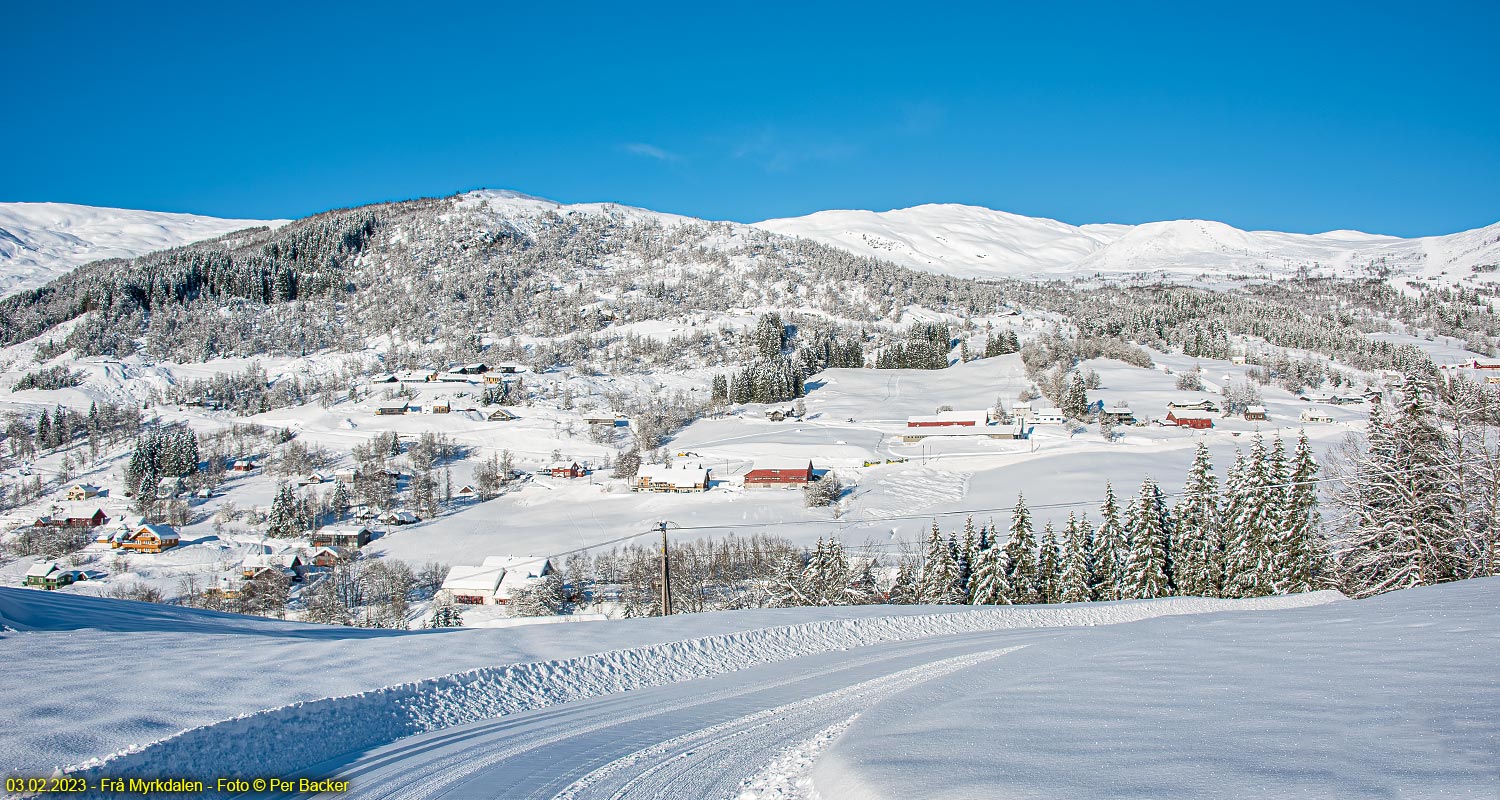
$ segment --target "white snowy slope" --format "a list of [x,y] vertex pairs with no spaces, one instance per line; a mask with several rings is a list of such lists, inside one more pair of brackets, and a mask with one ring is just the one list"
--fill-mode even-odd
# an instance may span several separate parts
[[0,296],[45,284],[53,278],[81,264],[106,258],[129,257],[211,238],[250,227],[281,224],[285,222],[219,218],[187,214],[120,209],[47,202],[0,203]]
[[1164,619],[1069,633],[923,684],[859,716],[825,751],[809,777],[822,796],[866,800],[889,798],[1206,798],[1495,797],[1500,783],[1500,636],[1493,622],[1500,603],[1500,579],[1488,578],[1403,591],[1367,600],[1296,610]]
[[1306,234],[1240,230],[1224,223],[1201,220],[1162,221],[1138,225],[1096,224],[1076,226],[1050,219],[1033,218],[973,206],[941,204],[886,211],[822,211],[804,217],[766,220],[755,226],[773,232],[802,237],[924,271],[974,278],[1110,275],[1144,273],[1178,277],[1215,275],[1288,276],[1304,269],[1318,275],[1357,276],[1387,268],[1397,275],[1489,282],[1500,280],[1500,273],[1485,268],[1500,264],[1500,224],[1449,235],[1410,239],[1348,231]]

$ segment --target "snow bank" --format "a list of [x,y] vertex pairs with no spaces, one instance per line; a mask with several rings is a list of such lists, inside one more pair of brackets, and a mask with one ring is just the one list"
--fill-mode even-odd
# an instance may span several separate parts
[[1496,797],[1500,779],[1500,633],[1493,624],[1500,606],[1500,578],[1416,589],[1289,614],[1237,614],[1074,632],[1030,645],[1009,657],[924,683],[865,712],[825,751],[810,774],[817,794],[853,800],[922,797],[965,798],[1195,798]]
[[186,730],[169,737],[66,769],[89,776],[146,776],[166,774],[185,777],[289,775],[337,756],[419,733],[598,695],[694,679],[801,656],[880,643],[992,630],[1110,625],[1166,616],[1220,611],[1278,609],[1324,604],[1342,599],[1336,592],[1323,592],[1297,596],[1243,600],[1173,598],[1151,601],[980,609],[937,614],[824,621],[738,632],[557,660],[485,668],[339,697],[296,703]]

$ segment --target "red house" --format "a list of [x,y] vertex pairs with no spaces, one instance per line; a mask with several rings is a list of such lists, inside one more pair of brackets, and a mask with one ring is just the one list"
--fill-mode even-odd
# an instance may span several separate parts
[[1213,427],[1212,417],[1208,412],[1202,411],[1179,409],[1170,409],[1166,417],[1166,421],[1179,427],[1186,427],[1194,429],[1209,429]]
[[569,463],[561,463],[552,465],[549,470],[552,477],[563,478],[579,478],[588,475],[588,469],[576,462]]
[[810,460],[804,465],[800,463],[757,467],[744,475],[744,487],[749,488],[794,488],[807,485],[815,479],[812,464]]
[[62,518],[44,517],[37,519],[34,524],[37,527],[68,528],[93,528],[103,526],[108,522],[108,518],[101,509],[96,509],[91,516],[83,517],[79,516]]

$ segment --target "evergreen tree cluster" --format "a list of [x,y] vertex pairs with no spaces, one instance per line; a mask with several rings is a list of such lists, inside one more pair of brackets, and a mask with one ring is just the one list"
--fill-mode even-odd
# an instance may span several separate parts
[[932,527],[918,568],[903,568],[891,593],[891,602],[992,605],[1145,599],[1178,595],[1213,597],[1250,597],[1311,591],[1329,586],[1333,579],[1327,542],[1322,538],[1315,481],[1319,470],[1304,437],[1288,457],[1279,438],[1268,449],[1257,436],[1248,456],[1241,454],[1221,491],[1205,446],[1200,445],[1182,495],[1174,506],[1149,476],[1122,507],[1112,486],[1107,486],[1097,525],[1071,512],[1060,532],[1048,521],[1039,534],[1024,497],[1018,499],[1003,539],[993,526],[976,527],[970,518],[961,536]]
[[953,346],[951,331],[948,323],[939,322],[935,323],[915,323],[908,328],[902,340],[890,345],[880,352],[875,363],[876,369],[914,369],[931,370],[944,369],[949,366],[949,354]]
[[773,604],[780,607],[859,605],[878,602],[879,597],[873,572],[875,562],[870,558],[848,559],[841,543],[836,538],[825,542],[821,537],[812,551],[784,553],[772,582]]
[[124,476],[127,487],[131,487],[144,496],[154,495],[160,479],[166,477],[182,477],[198,473],[200,464],[199,443],[197,435],[185,426],[169,426],[149,429],[138,436],[135,449],[126,467]]
[[985,358],[1011,354],[1019,352],[1021,347],[1017,334],[1012,330],[1008,329],[987,337],[983,353]]

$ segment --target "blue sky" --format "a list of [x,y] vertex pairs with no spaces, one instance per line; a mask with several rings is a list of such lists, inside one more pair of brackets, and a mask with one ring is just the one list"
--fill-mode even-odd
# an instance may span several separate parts
[[567,202],[612,201],[703,217],[751,221],[833,208],[887,209],[929,202],[967,203],[1079,223],[1211,217],[1243,228],[1306,231],[1351,228],[1401,235],[1445,233],[1500,221],[1500,3],[1239,3],[714,4],[190,3],[8,4],[0,59],[7,109],[0,131],[0,200],[49,200],[243,217],[293,217],[333,207],[488,187],[510,188]]

